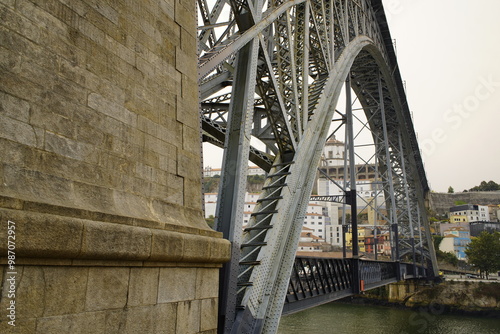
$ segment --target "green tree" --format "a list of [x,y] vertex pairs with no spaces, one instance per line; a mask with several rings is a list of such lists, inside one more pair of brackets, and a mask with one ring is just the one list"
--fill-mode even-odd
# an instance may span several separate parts
[[457,266],[459,261],[455,254],[450,252],[444,252],[438,249],[436,249],[436,256],[438,261],[440,262],[444,262],[456,267]]
[[454,193],[454,190],[452,186],[451,185],[448,189],[448,193]]
[[472,239],[472,240],[467,246],[465,252],[468,258],[468,262],[475,266],[480,272],[485,274],[487,279],[490,272],[500,270],[500,233],[496,232],[492,234],[484,231],[477,237]]
[[470,189],[470,191],[496,191],[500,190],[500,185],[493,181],[485,182],[487,181],[482,181],[479,186],[476,186]]
[[441,242],[444,238],[443,236],[437,235],[433,235],[432,237],[434,245],[434,248],[436,251],[440,249],[439,248]]

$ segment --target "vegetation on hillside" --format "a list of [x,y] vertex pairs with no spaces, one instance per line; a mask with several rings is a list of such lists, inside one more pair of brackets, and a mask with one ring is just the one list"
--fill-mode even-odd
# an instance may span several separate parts
[[210,227],[213,228],[214,228],[215,217],[212,215],[211,215],[207,218],[205,218],[205,220]]
[[220,181],[220,176],[218,175],[216,175],[212,177],[205,177],[203,180],[203,193],[214,193],[218,192],[219,183]]
[[482,181],[479,186],[476,186],[468,190],[471,191],[500,191],[500,185],[493,181],[485,182],[487,181]]

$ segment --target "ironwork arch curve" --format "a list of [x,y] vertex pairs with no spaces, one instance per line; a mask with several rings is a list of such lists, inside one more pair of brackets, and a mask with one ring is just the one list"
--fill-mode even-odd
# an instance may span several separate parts
[[[199,78],[203,139],[225,149],[215,226],[232,242],[232,259],[221,272],[219,327],[224,333],[273,333],[277,327],[297,246],[320,157],[343,85],[347,81],[358,97],[363,107],[375,144],[386,196],[390,222],[394,226],[392,247],[402,251],[393,257],[397,261],[411,253],[432,260],[433,252],[425,222],[424,198],[428,187],[390,36],[380,0],[311,0],[277,1],[221,0],[210,3],[199,0]],[[244,199],[248,159],[268,172],[263,190],[249,222],[243,231]],[[253,137],[265,145],[265,150],[252,146],[249,140]],[[421,231],[419,245],[415,245],[415,234]]]

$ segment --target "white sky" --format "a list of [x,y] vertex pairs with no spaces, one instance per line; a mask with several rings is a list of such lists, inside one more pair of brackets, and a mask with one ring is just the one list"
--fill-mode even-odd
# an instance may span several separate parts
[[[451,185],[456,192],[471,188],[484,180],[500,182],[500,0],[383,0],[392,38],[396,40],[397,57],[402,77],[406,82],[408,102],[414,117],[414,126],[418,136],[431,189],[438,192],[446,192]],[[205,166],[221,167],[222,152],[212,148],[204,153]]]
[[414,126],[417,132],[431,190],[445,192],[451,185],[456,192],[478,185],[482,180],[500,182],[500,18],[500,0],[383,0],[392,36],[396,41],[397,54],[401,75],[406,82],[408,102],[414,116]]

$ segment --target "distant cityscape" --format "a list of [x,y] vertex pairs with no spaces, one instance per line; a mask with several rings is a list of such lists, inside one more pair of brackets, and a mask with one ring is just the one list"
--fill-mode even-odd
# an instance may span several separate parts
[[[391,249],[388,222],[382,217],[387,216],[384,195],[378,177],[378,172],[375,164],[358,164],[356,168],[356,185],[358,197],[358,232],[357,230],[359,252],[366,258],[390,259]],[[497,204],[477,203],[461,203],[441,209],[442,213],[438,218],[431,216],[431,234],[439,237],[440,241],[437,246],[440,251],[454,254],[458,260],[466,261],[465,248],[472,238],[479,235],[483,231],[500,231],[500,191]],[[315,201],[313,194],[307,208],[297,251],[298,255],[311,254],[322,256],[341,257],[344,243],[347,249],[352,249],[352,232],[349,226],[349,209],[344,215],[343,204],[333,202]],[[326,142],[321,159],[315,190],[317,196],[330,196],[343,194],[344,180],[350,171],[344,165],[345,144],[333,137]],[[245,197],[245,206],[243,220],[244,228],[249,221],[260,196],[259,192],[246,192]],[[205,219],[212,219],[216,216],[217,192],[204,193]],[[205,167],[204,174],[205,178],[221,176],[221,168]],[[264,170],[255,166],[249,166],[248,176],[265,175]],[[343,226],[348,227],[344,234]]]

